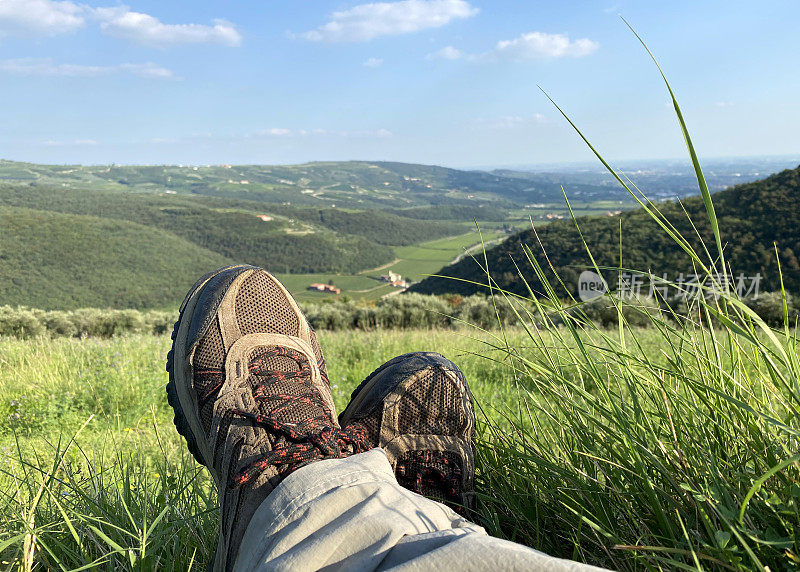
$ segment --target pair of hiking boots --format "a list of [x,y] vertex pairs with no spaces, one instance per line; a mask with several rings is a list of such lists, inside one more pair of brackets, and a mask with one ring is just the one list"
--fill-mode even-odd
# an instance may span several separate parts
[[217,485],[221,504],[221,528],[214,569],[228,569],[235,560],[239,543],[254,512],[271,491],[291,472],[316,460],[345,457],[383,446],[400,484],[417,493],[439,500],[464,513],[473,507],[475,417],[471,395],[461,370],[437,353],[420,352],[398,356],[379,367],[356,388],[347,407],[337,419],[323,354],[316,337],[292,296],[277,279],[258,267],[242,265],[223,268],[199,278],[183,301],[173,335],[173,346],[167,357],[168,399],[175,413],[174,423],[197,461],[209,469]]

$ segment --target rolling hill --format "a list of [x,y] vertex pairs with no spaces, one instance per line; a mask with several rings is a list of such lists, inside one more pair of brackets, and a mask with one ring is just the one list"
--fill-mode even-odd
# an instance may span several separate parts
[[[800,167],[778,173],[762,180],[737,186],[715,193],[713,197],[727,259],[735,275],[742,273],[748,276],[762,275],[761,291],[779,289],[778,268],[773,244],[777,245],[787,291],[800,294]],[[671,280],[692,272],[691,261],[643,210],[633,210],[611,217],[584,216],[576,218],[580,229],[599,266],[627,268],[664,275]],[[486,253],[490,273],[500,287],[521,294],[527,293],[527,288],[515,265],[516,260],[524,277],[535,291],[541,291],[541,286],[525,258],[522,245],[528,245],[545,269],[550,265],[575,295],[580,272],[591,265],[572,220],[559,220],[533,230],[520,232]],[[430,277],[412,286],[411,291],[432,294],[451,293],[470,294],[487,288],[463,280],[486,284],[486,276],[474,259],[467,258],[438,272],[444,277]],[[709,245],[713,244],[711,229],[702,200],[697,197],[659,205],[659,209],[699,251],[701,238]],[[618,279],[609,273],[605,280],[615,285]]]
[[184,295],[197,276],[222,265],[231,264],[232,260],[170,233],[131,222],[2,206],[0,214],[0,304],[33,306],[45,309],[70,309],[83,307],[158,308],[171,306]]
[[[0,277],[0,304],[21,304],[51,309],[99,306],[148,308],[175,306],[185,285],[161,282],[173,273],[161,262],[174,259],[174,268],[193,276],[209,267],[236,262],[254,263],[286,276],[296,294],[311,296],[305,289],[310,283],[331,281],[352,285],[353,296],[379,296],[394,291],[377,280],[382,269],[402,267],[403,275],[432,270],[456,256],[462,243],[468,246],[478,240],[463,236],[473,227],[472,218],[504,220],[509,203],[496,197],[485,201],[451,198],[452,204],[436,205],[415,195],[416,177],[394,174],[388,187],[379,181],[389,177],[389,171],[360,164],[317,164],[300,167],[247,167],[54,166],[0,161],[0,207],[3,213]],[[345,208],[319,197],[328,193],[346,200],[346,195],[331,189],[336,180],[351,181],[359,194],[371,198],[357,208]],[[435,251],[440,263],[430,260],[414,263],[418,245],[447,241],[459,236],[451,251]],[[429,169],[429,177],[438,177],[437,191],[426,181],[423,192],[434,202],[447,193],[464,194],[465,190],[441,190],[452,170]],[[306,174],[301,189],[285,178]],[[382,202],[394,205],[390,210],[374,206]],[[470,178],[466,174],[462,187],[470,190]],[[412,165],[402,172],[419,175]],[[253,181],[229,179],[248,175]],[[386,198],[406,194],[402,201]]]
[[[464,171],[442,167],[388,162],[351,161],[347,162],[318,162],[296,165],[128,166],[41,165],[0,160],[0,183],[87,189],[115,192],[170,192],[250,200],[279,204],[364,209],[398,209],[434,205],[474,206],[488,202],[505,208],[517,203],[558,201],[561,196],[559,184],[548,180],[542,181],[476,171]],[[622,197],[617,189],[599,185],[586,185],[588,191],[596,191],[597,198]]]
[[[0,248],[0,302],[50,308],[71,308],[83,305],[142,308],[176,306],[184,286],[161,283],[152,274],[172,275],[163,262],[172,258],[172,268],[194,275],[211,266],[233,262],[255,263],[280,274],[301,299],[325,299],[331,295],[306,290],[310,283],[334,281],[348,297],[374,299],[397,291],[378,278],[390,270],[417,281],[457,258],[480,240],[473,221],[479,221],[484,237],[499,243],[515,228],[525,228],[530,217],[555,237],[567,266],[579,257],[567,223],[557,220],[565,216],[558,174],[533,175],[525,172],[486,172],[387,162],[319,162],[300,165],[132,166],[41,165],[0,160],[0,206],[4,215]],[[568,190],[580,195],[573,205],[577,214],[614,214],[633,202],[593,173],[564,174]],[[638,235],[642,221],[624,216],[626,234]],[[606,234],[613,216],[586,220]],[[510,285],[515,281],[508,268],[501,268]],[[598,248],[616,251],[601,240]],[[642,260],[633,247],[633,260]],[[94,267],[96,276],[85,276]],[[463,261],[455,269],[466,268]]]

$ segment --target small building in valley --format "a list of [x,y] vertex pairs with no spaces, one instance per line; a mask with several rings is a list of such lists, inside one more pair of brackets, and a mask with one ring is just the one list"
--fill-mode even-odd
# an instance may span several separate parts
[[330,284],[313,283],[309,285],[308,289],[317,291],[321,292],[337,294],[337,295],[341,293],[341,289]]

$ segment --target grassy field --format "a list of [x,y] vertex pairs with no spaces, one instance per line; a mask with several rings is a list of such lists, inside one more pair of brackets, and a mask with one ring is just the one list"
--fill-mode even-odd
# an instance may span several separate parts
[[[103,561],[104,567],[145,570],[154,567],[178,570],[203,569],[215,544],[217,510],[213,484],[206,472],[189,457],[171,422],[172,413],[166,401],[164,359],[170,344],[169,336],[139,335],[108,340],[46,339],[30,340],[0,339],[0,419],[0,516],[6,524],[0,525],[0,568],[23,566],[26,522],[37,529],[35,562],[41,567],[58,567],[59,562],[69,569]],[[338,411],[343,409],[353,388],[380,363],[405,351],[437,349],[458,362],[473,380],[476,393],[484,405],[514,403],[517,395],[512,373],[499,365],[462,354],[466,350],[477,350],[479,343],[447,331],[321,334]],[[72,444],[70,438],[80,431]]]
[[[797,375],[797,363],[763,355],[758,335],[750,343],[724,330],[702,330],[686,324],[667,333],[657,327],[611,331],[582,327],[533,331],[517,328],[503,332],[427,330],[321,333],[337,409],[343,409],[354,386],[383,361],[410,350],[437,350],[453,360],[466,373],[479,407],[479,521],[493,533],[560,556],[627,570],[653,566],[696,568],[749,569],[768,563],[773,570],[793,568],[800,531],[800,473],[797,466],[797,395],[779,383],[780,376]],[[74,568],[100,566],[110,569],[203,569],[213,549],[219,508],[210,478],[188,455],[173,426],[165,395],[164,357],[170,345],[167,336],[139,335],[109,339],[0,339],[0,415],[5,421],[0,432],[0,563],[5,568]],[[790,336],[771,349],[796,352],[797,340]]]

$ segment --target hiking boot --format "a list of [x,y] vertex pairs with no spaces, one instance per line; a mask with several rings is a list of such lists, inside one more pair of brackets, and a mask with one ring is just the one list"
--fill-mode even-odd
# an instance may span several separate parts
[[400,485],[417,493],[444,503],[466,516],[474,509],[475,439],[475,418],[472,397],[464,376],[457,366],[437,353],[419,352],[401,355],[389,361],[370,374],[353,392],[350,402],[339,418],[340,425],[351,431],[360,427],[367,432],[371,445],[384,448]]
[[220,535],[213,570],[232,569],[242,537],[254,513],[263,500],[289,473],[315,460],[343,457],[372,448],[363,427],[353,427],[344,432],[337,423],[324,360],[315,335],[292,297],[279,281],[260,268],[245,265],[222,268],[199,279],[182,304],[173,335],[173,346],[166,359],[170,380],[166,390],[177,430],[184,437],[193,456],[210,470],[218,489],[221,506]]

